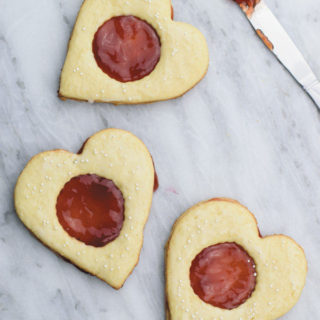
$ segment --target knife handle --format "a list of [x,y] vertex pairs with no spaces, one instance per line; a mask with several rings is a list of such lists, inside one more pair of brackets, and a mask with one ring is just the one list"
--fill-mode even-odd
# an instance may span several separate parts
[[306,91],[311,97],[315,103],[318,107],[320,110],[320,83],[319,81],[313,73],[312,72],[303,82],[303,86]]

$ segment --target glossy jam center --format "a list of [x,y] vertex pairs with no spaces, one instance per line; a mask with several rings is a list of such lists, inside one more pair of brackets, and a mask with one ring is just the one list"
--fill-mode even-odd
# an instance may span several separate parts
[[70,236],[91,246],[100,247],[104,246],[108,243],[117,238],[121,231],[124,219],[124,201],[122,193],[112,181],[93,174],[88,174],[75,177],[65,184],[58,197],[56,205],[57,216],[60,223],[64,229]]
[[197,255],[191,264],[190,273],[190,279],[191,285],[195,293],[204,301],[216,307],[230,310],[236,308],[247,300],[251,295],[255,288],[256,282],[256,273],[254,261],[247,253],[244,249],[235,243],[220,243],[206,248]]
[[93,44],[93,52],[98,66],[107,74],[112,78],[122,82],[127,82],[141,79],[152,72],[160,59],[160,53],[161,47],[160,40],[154,28],[146,22],[134,16],[118,16],[106,21],[97,31],[94,37]]

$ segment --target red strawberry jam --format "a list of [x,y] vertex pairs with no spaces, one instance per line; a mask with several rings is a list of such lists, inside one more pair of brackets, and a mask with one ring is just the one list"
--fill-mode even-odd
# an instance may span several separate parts
[[118,237],[122,228],[124,220],[124,199],[122,194],[113,181],[103,178],[94,174],[88,174],[75,177],[65,184],[57,199],[56,207],[58,220],[64,229],[69,235],[86,244],[96,247],[102,247]]
[[159,186],[159,181],[158,176],[155,170],[154,179],[154,190],[152,191],[156,192],[158,190]]
[[230,310],[236,308],[245,302],[251,296],[256,284],[256,273],[254,260],[248,254],[244,249],[235,243],[220,243],[222,244],[213,245],[204,249],[196,256],[191,265],[190,272],[190,277],[191,285],[195,293],[204,301],[216,307]]
[[240,5],[245,5],[249,8],[254,8],[260,0],[234,0]]
[[94,37],[93,44],[93,52],[98,66],[110,77],[121,82],[127,82],[141,79],[148,75],[153,71],[160,59],[161,45],[159,37],[157,33],[153,27],[145,21],[133,16],[118,16],[106,21],[97,31]]

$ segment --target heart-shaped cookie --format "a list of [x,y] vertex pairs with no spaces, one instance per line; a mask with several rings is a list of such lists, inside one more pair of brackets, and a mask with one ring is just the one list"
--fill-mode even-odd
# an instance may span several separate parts
[[277,235],[261,238],[255,218],[247,209],[237,202],[229,199],[213,199],[196,205],[183,214],[174,224],[171,235],[167,245],[166,264],[167,319],[175,320],[188,319],[251,320],[255,319],[272,320],[276,319],[290,310],[299,298],[305,283],[307,268],[307,264],[303,249],[290,238],[283,235]]
[[79,154],[75,154],[62,150],[49,151],[38,154],[30,160],[18,179],[15,190],[15,205],[18,216],[29,230],[44,244],[82,269],[102,279],[116,289],[121,287],[137,263],[143,241],[143,230],[149,214],[153,193],[155,172],[152,158],[144,144],[135,136],[127,131],[115,129],[107,129],[97,133],[88,139]]
[[138,0],[106,0],[102,1],[90,0],[85,0],[81,8],[70,40],[68,52],[61,76],[59,95],[62,99],[69,99],[84,100],[92,102],[108,102],[116,104],[133,104],[151,102],[175,98],[182,95],[198,83],[206,73],[209,59],[208,50],[205,38],[199,30],[189,24],[173,21],[171,17],[171,0],[154,0],[150,1]]

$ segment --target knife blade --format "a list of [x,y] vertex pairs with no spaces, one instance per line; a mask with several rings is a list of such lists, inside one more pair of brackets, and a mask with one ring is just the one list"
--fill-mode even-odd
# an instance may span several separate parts
[[259,1],[255,0],[253,5],[248,6],[248,0],[244,1],[236,0],[248,18],[251,24],[256,31],[258,35],[271,52],[272,51],[278,59],[311,97],[320,111],[320,83],[313,71],[304,58],[302,54],[295,45],[287,33],[267,6],[263,0]]

